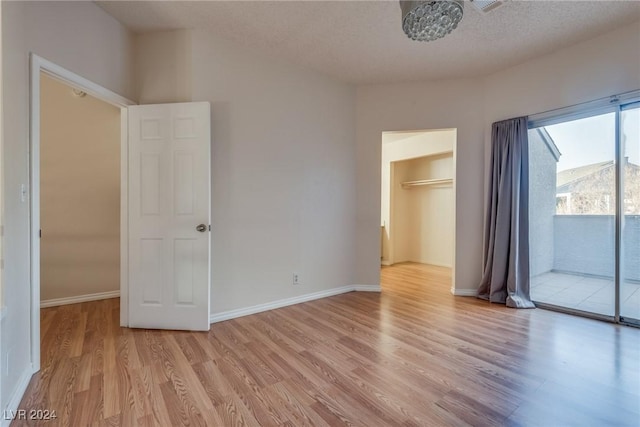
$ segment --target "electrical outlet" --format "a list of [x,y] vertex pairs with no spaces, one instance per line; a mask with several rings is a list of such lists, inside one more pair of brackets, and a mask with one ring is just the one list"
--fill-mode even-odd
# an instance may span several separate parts
[[297,273],[293,273],[293,285],[300,285],[300,275]]

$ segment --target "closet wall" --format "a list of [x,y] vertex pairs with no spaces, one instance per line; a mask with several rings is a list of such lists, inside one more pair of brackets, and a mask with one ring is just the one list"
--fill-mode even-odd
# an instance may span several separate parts
[[394,165],[393,207],[395,262],[403,262],[408,261],[450,267],[452,266],[453,254],[454,211],[453,206],[454,198],[452,181],[453,163],[453,152],[444,154],[424,157],[398,162]]

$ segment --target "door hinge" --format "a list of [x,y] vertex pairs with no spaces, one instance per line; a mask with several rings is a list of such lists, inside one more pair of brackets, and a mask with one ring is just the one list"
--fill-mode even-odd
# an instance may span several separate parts
[[39,232],[39,238],[42,238],[42,229],[40,229]]
[[208,231],[211,231],[211,225],[208,225]]

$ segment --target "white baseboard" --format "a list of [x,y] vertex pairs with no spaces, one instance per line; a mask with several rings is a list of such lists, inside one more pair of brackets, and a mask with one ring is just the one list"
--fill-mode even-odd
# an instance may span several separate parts
[[262,312],[284,307],[314,300],[354,291],[380,292],[380,286],[374,285],[351,285],[312,293],[304,295],[288,298],[244,308],[215,313],[210,315],[210,323],[215,323]]
[[94,301],[113,298],[116,298],[120,296],[120,289],[115,291],[103,292],[99,293],[89,294],[71,297],[46,300],[41,301],[40,306],[42,308],[72,304],[90,301]]
[[452,268],[454,267],[450,264],[432,263],[426,263],[426,264],[439,267],[448,268]]
[[452,287],[451,289],[451,293],[456,296],[477,296],[477,290],[475,289],[456,289]]
[[0,425],[3,427],[7,427],[12,423],[11,414],[17,414],[20,403],[29,384],[31,378],[34,373],[32,369],[26,369],[22,374],[18,382],[15,390],[3,411],[2,421]]
[[449,264],[433,263],[428,261],[422,260],[409,260],[393,262],[386,260],[381,260],[381,265],[384,266],[391,266],[397,263],[415,263],[433,266],[440,267],[449,268],[453,268],[451,264]]
[[353,287],[355,291],[364,292],[381,292],[381,286],[379,285],[353,285]]

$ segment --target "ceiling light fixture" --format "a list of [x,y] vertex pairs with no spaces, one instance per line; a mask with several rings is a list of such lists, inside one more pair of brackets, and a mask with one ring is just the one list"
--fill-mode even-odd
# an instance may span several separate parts
[[432,41],[443,37],[448,34],[457,27],[463,16],[463,0],[436,0],[410,1],[400,0],[400,5],[402,13],[402,23],[403,29],[407,36],[413,40],[422,41]]

